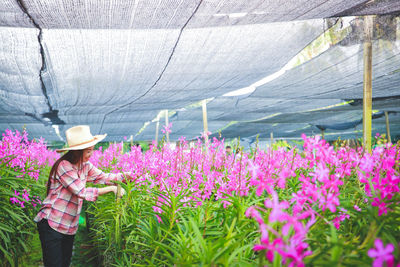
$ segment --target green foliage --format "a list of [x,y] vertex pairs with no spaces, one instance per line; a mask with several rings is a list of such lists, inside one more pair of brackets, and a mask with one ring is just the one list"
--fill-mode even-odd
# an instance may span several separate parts
[[284,140],[276,140],[272,145],[272,149],[275,150],[279,149],[280,148],[284,148],[289,149],[292,147]]
[[[26,188],[30,189],[29,195],[42,196],[45,191],[44,183],[47,179],[49,168],[43,169],[37,182],[19,169],[15,167],[6,166],[11,157],[0,159],[0,191],[0,201],[3,205],[0,205],[0,266],[17,266],[23,255],[31,252],[31,243],[36,250],[38,241],[32,236],[37,234],[36,225],[33,219],[38,211],[38,207],[34,208],[30,203],[25,203],[25,207],[23,208],[17,204],[12,204],[9,198],[15,197],[23,202],[21,195],[17,196],[14,195],[14,190],[21,192]],[[38,259],[39,256],[37,255],[32,257]],[[26,241],[32,239],[32,243]],[[30,167],[26,165],[26,170]]]
[[[94,246],[87,227],[83,224],[79,226],[79,227],[74,240],[74,249],[72,258],[71,265],[75,267],[96,267],[101,265],[97,256],[100,252]],[[86,215],[83,213],[81,213],[81,218]]]
[[[145,141],[135,141],[132,143],[128,141],[123,141],[123,152],[127,152],[130,151],[132,146],[139,145],[144,153],[145,152],[149,149],[149,142]],[[96,144],[94,149],[97,150],[98,150],[101,146],[103,151],[109,147],[110,145],[111,144],[115,142],[100,142]],[[119,144],[122,142],[116,142]]]
[[[88,211],[93,219],[91,236],[94,243],[91,253],[99,255],[99,261],[105,266],[260,266],[267,264],[264,253],[253,252],[253,246],[261,241],[257,222],[244,216],[248,207],[256,205],[262,207],[266,194],[257,197],[253,191],[247,197],[227,196],[230,205],[224,207],[223,201],[211,199],[203,201],[199,207],[193,202],[185,202],[186,196],[191,193],[183,191],[176,195],[171,192],[161,194],[158,188],[151,188],[147,185],[137,187],[132,183],[122,184],[128,194],[118,201],[111,195],[100,198],[95,204],[90,203]],[[315,223],[309,230],[307,241],[314,254],[304,259],[307,266],[371,266],[371,260],[366,253],[373,245],[374,240],[379,237],[395,245],[398,252],[400,209],[394,205],[390,216],[378,216],[378,209],[363,200],[367,198],[354,168],[352,176],[340,186],[340,203],[350,217],[342,222],[339,229],[335,228],[331,221],[339,215],[328,210],[322,211],[317,203],[313,208],[319,215]],[[308,170],[298,169],[295,176],[287,181],[286,187],[277,191],[280,200],[290,200],[293,194],[300,189],[299,175],[309,175]],[[271,266],[282,266],[281,258],[277,253]],[[361,211],[355,211],[354,205],[360,206]],[[155,212],[153,207],[161,209],[162,213]],[[269,212],[267,209],[264,214],[266,222]]]
[[[246,209],[254,205],[264,208],[262,215],[267,223],[270,209],[265,209],[264,200],[268,197],[266,193],[259,197],[251,190],[248,196],[243,197],[232,195],[223,200],[210,199],[200,200],[202,204],[197,207],[197,201],[186,201],[191,192],[183,190],[178,194],[145,184],[138,186],[129,182],[125,184],[119,183],[128,193],[121,199],[115,199],[111,193],[100,197],[96,203],[86,203],[90,231],[80,227],[75,244],[74,266],[263,266],[269,263],[265,258],[265,251],[255,253],[253,246],[260,243],[260,235],[258,223],[244,216]],[[394,204],[390,207],[390,216],[378,216],[378,208],[371,205],[371,199],[365,195],[365,191],[357,176],[357,168],[353,168],[351,173],[340,186],[340,206],[350,218],[341,222],[339,230],[331,223],[339,214],[333,213],[328,209],[322,211],[317,201],[311,207],[318,215],[308,232],[306,241],[313,253],[304,259],[306,266],[370,266],[372,261],[367,252],[373,245],[374,240],[378,238],[395,245],[395,253],[399,253],[398,240],[400,240],[400,208]],[[0,196],[5,204],[0,213],[0,230],[2,251],[0,255],[3,266],[16,265],[16,258],[23,254],[32,256],[24,256],[19,263],[29,267],[28,260],[38,258],[26,244],[26,240],[33,240],[27,243],[38,244],[31,235],[36,233],[32,219],[37,212],[32,209],[23,209],[10,203],[9,198],[14,195],[14,189],[21,190],[27,186],[22,178],[14,178],[21,173],[16,169],[5,168],[2,164],[0,171]],[[301,190],[301,175],[309,177],[313,168],[299,168],[295,170],[295,177],[286,180],[286,188],[276,188],[280,201],[289,201],[293,194]],[[29,183],[31,190],[37,192],[45,192],[43,185],[49,171],[45,169],[38,185]],[[280,255],[276,254],[271,266],[284,266]],[[393,203],[400,203],[400,194],[393,198]],[[275,222],[276,230],[280,230],[279,222]],[[359,206],[361,211],[355,211],[354,205]],[[338,141],[336,149],[342,147]]]
[[[398,244],[400,237],[400,230],[399,226],[400,218],[400,208],[393,206],[391,211],[390,216],[378,216],[378,208],[371,206],[369,197],[366,196],[364,190],[360,184],[356,172],[355,168],[352,174],[349,178],[340,188],[341,193],[339,197],[340,202],[345,211],[350,217],[342,222],[339,229],[336,229],[331,222],[337,215],[332,213],[328,210],[323,211],[317,207],[313,207],[318,213],[320,217],[312,227],[308,233],[308,238],[307,242],[313,252],[312,256],[307,257],[305,261],[306,265],[315,266],[371,266],[371,258],[369,258],[367,252],[373,245],[375,238],[381,238],[395,245],[398,252],[399,251]],[[354,205],[360,206],[361,211],[355,211]],[[394,201],[395,203],[400,201],[400,196],[396,195],[398,201]]]
[[[255,196],[249,198],[233,196],[229,198],[230,205],[225,209],[221,201],[210,200],[204,201],[203,205],[193,208],[195,203],[183,201],[189,193],[184,191],[177,195],[170,192],[162,194],[155,188],[144,186],[137,188],[132,184],[123,185],[127,193],[121,201],[116,201],[109,195],[99,200],[94,204],[90,206],[88,211],[93,218],[93,233],[92,237],[100,254],[103,266],[191,266],[195,265],[212,266],[244,266],[253,265],[257,257],[252,249],[259,235],[255,221],[247,218],[244,215],[245,210],[254,203]],[[154,212],[153,207],[161,208],[162,213]]]
[[33,235],[29,236],[27,240],[26,239],[26,243],[28,247],[28,251],[25,253],[23,253],[18,262],[19,266],[28,267],[37,267],[41,265],[42,259],[42,251],[40,239],[38,234],[34,232]]

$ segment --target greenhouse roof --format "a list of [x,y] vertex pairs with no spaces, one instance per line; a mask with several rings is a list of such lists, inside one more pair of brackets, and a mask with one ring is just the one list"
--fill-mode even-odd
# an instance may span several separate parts
[[[132,135],[135,140],[150,140],[155,138],[156,122],[163,110],[168,109],[172,125],[171,140],[177,140],[181,135],[191,140],[203,132],[201,101],[207,98],[208,128],[215,136],[253,138],[258,134],[266,139],[272,131],[279,138],[299,138],[301,133],[318,134],[323,125],[327,138],[335,138],[340,135],[351,138],[362,136],[361,127],[358,122],[362,117],[363,60],[363,18],[353,16],[376,14],[373,48],[373,108],[376,113],[388,111],[392,134],[400,135],[400,18],[400,2],[395,0],[368,1],[364,0],[297,0],[251,1],[245,0],[225,1],[209,0],[178,1],[60,0],[3,0],[0,5],[0,131],[26,128],[31,137],[43,137],[48,140],[60,140],[68,127],[79,124],[90,124],[93,134],[108,133],[107,140],[121,140]],[[385,132],[385,116],[373,119],[373,132]],[[232,91],[244,88],[247,93],[235,96]]]

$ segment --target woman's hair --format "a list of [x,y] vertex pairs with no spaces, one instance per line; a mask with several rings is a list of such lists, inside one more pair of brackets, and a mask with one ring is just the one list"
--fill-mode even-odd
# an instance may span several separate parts
[[50,172],[49,177],[47,184],[47,191],[46,195],[48,195],[50,190],[51,182],[52,178],[56,179],[55,178],[58,168],[59,165],[61,161],[66,160],[70,162],[72,164],[76,164],[78,167],[78,169],[81,169],[83,162],[83,151],[85,150],[69,150],[69,151],[56,161],[52,167]]

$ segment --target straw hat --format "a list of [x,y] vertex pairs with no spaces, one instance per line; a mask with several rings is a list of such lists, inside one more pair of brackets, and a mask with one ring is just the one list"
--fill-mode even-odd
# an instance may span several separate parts
[[68,147],[60,149],[57,149],[57,152],[61,152],[69,150],[79,150],[87,148],[93,146],[102,140],[108,135],[106,134],[93,136],[90,132],[90,127],[86,125],[79,125],[70,128],[65,132],[67,141]]

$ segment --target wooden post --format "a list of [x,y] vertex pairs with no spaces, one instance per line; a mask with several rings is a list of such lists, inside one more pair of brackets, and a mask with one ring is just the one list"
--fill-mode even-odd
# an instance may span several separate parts
[[[165,122],[167,128],[169,124],[168,110],[169,109],[165,110]],[[166,134],[166,138],[168,144],[169,142],[169,133],[167,130]]]
[[321,136],[323,140],[324,138],[324,136],[325,130],[321,130]]
[[386,110],[385,112],[386,125],[387,139],[388,143],[391,143],[391,137],[390,133],[389,118],[388,113]]
[[373,16],[364,16],[364,49],[363,53],[364,63],[364,69],[363,84],[364,82],[363,91],[363,134],[364,148],[369,152],[371,152],[371,139],[372,117],[372,43],[373,29],[374,25]]
[[271,132],[270,134],[270,138],[271,146],[270,144],[272,150],[273,142],[273,132]]
[[117,203],[121,202],[120,201],[121,187],[121,185],[119,184],[117,184],[117,193],[116,195]]
[[131,135],[130,138],[130,150],[129,153],[132,149],[133,145],[133,135]]
[[205,139],[205,143],[208,143],[208,137],[207,132],[208,134],[208,128],[207,113],[206,100],[203,100],[202,102],[202,106],[203,122],[204,133]]
[[156,131],[155,136],[156,146],[158,145],[158,141],[159,129],[159,116],[157,116],[156,127]]

